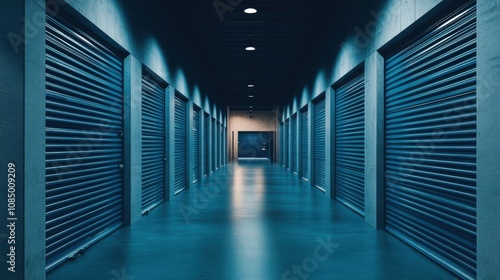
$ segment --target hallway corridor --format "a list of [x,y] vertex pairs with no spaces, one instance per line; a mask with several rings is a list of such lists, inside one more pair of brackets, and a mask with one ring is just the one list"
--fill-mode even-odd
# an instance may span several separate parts
[[132,227],[123,227],[88,250],[78,259],[67,262],[47,275],[48,280],[77,280],[100,279],[104,280],[207,279],[221,280],[324,279],[356,280],[365,279],[432,279],[453,280],[454,276],[386,232],[373,229],[358,215],[335,201],[327,199],[321,191],[311,187],[281,167],[266,161],[248,160],[229,163],[194,187],[176,196],[172,201],[161,204]]

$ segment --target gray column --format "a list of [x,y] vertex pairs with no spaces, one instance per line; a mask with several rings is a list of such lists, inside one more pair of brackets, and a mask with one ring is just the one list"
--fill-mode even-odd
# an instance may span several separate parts
[[500,14],[500,1],[477,0],[477,107],[478,111],[477,116],[477,234],[477,279],[497,279],[500,274],[500,240],[499,236],[500,230],[500,174],[498,170],[500,159],[500,147],[499,143],[500,135],[500,55],[498,46],[500,46],[500,26],[499,22]]
[[[2,79],[1,101],[2,107],[1,126],[2,136],[1,145],[2,152],[0,170],[1,177],[6,179],[2,182],[1,195],[1,213],[7,213],[7,193],[7,179],[8,163],[14,163],[16,171],[16,194],[15,221],[2,220],[7,223],[15,222],[16,252],[16,273],[5,271],[7,279],[45,279],[45,97],[45,11],[43,5],[36,4],[31,1],[15,1],[16,3],[3,3],[0,19],[2,34],[7,35],[15,34],[22,36],[27,40],[18,46],[19,53],[15,51],[15,45],[5,39],[0,47],[2,59]],[[11,251],[12,244],[8,244],[7,239],[2,239],[1,248],[3,253],[0,258],[3,264],[3,270],[10,266],[4,260]],[[2,232],[6,232],[9,238],[13,232],[5,226]],[[21,21],[25,18],[26,25]]]
[[124,157],[124,224],[129,226],[141,219],[142,213],[142,139],[141,135],[142,129],[142,125],[141,121],[142,117],[142,63],[130,54],[124,61]]
[[166,153],[167,157],[166,166],[166,174],[165,199],[167,201],[171,200],[175,195],[175,177],[174,179],[175,171],[175,158],[174,154],[175,150],[175,98],[175,90],[173,86],[168,86],[165,91],[166,111],[166,119],[165,123],[166,139],[165,143],[166,147]]
[[374,53],[366,59],[365,64],[365,218],[366,222],[378,229],[384,228],[384,198],[385,194],[384,165],[384,99],[384,58],[378,53]]
[[335,198],[335,92],[330,86],[325,93],[325,116],[326,150],[326,175],[326,193],[327,197],[331,198]]

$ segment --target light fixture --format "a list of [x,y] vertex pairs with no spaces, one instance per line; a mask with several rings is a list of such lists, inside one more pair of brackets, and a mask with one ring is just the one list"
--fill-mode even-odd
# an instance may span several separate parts
[[247,14],[253,14],[257,13],[257,10],[254,8],[247,8],[243,11]]
[[252,98],[254,97],[254,95],[250,95],[247,97]]
[[252,107],[254,106],[249,106],[250,109],[254,108]]
[[253,43],[253,37],[251,34],[248,39],[247,46],[245,49],[247,51],[255,51],[256,49]]
[[253,84],[248,84],[247,87],[249,88],[253,88],[256,86]]

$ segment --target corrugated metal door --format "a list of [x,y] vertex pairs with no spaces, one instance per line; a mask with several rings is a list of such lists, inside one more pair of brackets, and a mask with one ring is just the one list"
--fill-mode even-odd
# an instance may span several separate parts
[[289,151],[290,143],[289,139],[290,134],[289,125],[289,120],[288,118],[285,122],[285,133],[284,142],[285,140],[284,147],[284,152],[285,150],[284,156],[285,164],[285,168],[289,169],[290,165],[290,161],[289,163],[290,158]]
[[297,155],[297,148],[298,150],[297,143],[297,115],[296,115],[291,118],[292,125],[292,129],[291,150],[292,148],[291,155],[291,169],[293,173],[297,173],[297,164],[298,160]]
[[165,141],[166,134],[165,131],[165,89],[148,74],[143,74],[142,81],[142,209],[143,213],[164,201],[165,197],[165,170],[166,164]]
[[216,138],[216,139],[217,150],[216,157],[217,168],[220,168],[221,164],[221,125],[218,121],[216,124],[217,131]]
[[301,112],[301,127],[300,131],[301,137],[301,176],[303,179],[308,180],[309,172],[308,168],[309,158],[308,150],[309,146],[308,139],[308,111],[306,110]]
[[204,133],[205,131],[204,144],[204,151],[203,156],[204,156],[203,160],[204,164],[204,175],[207,176],[210,172],[210,161],[209,163],[210,155],[210,116],[207,114],[205,114]]
[[217,151],[216,147],[217,137],[216,120],[212,118],[212,153],[211,164],[212,166],[211,171],[215,171],[216,169],[216,155]]
[[279,130],[280,128],[280,163],[283,167],[284,165],[284,123],[280,123]]
[[201,135],[200,126],[200,112],[197,108],[193,108],[193,112],[192,119],[193,117],[192,128],[192,158],[193,168],[192,172],[193,184],[200,180],[200,133]]
[[187,149],[187,104],[184,100],[177,96],[175,96],[175,110],[174,125],[175,133],[174,137],[175,141],[174,145],[175,149],[174,153],[175,169],[174,175],[175,185],[174,184],[175,195],[186,189],[187,185],[187,163],[186,159]]
[[100,239],[122,225],[123,189],[123,68],[122,59],[118,56],[105,44],[101,42],[90,32],[61,19],[47,17],[46,34],[46,265],[49,270],[79,250]]
[[364,179],[365,175],[364,168],[365,157],[364,148],[365,142],[364,132],[365,120],[364,116],[365,112],[364,83],[364,74],[360,73],[335,91],[335,164],[336,199],[349,207],[359,214],[364,215],[365,194]]
[[325,192],[326,189],[326,119],[325,108],[326,102],[324,97],[319,102],[315,103],[314,108],[314,150],[314,186]]
[[389,53],[386,64],[386,229],[415,248],[462,277],[473,279],[476,275],[476,80],[476,10],[474,1],[444,17],[438,22],[416,34],[399,47]]

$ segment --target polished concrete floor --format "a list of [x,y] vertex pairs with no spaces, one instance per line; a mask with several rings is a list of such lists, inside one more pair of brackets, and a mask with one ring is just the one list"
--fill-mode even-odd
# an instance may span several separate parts
[[160,205],[132,227],[124,227],[90,248],[79,259],[67,262],[47,275],[47,280],[80,280],[99,279],[106,280],[205,279],[224,280],[229,279],[276,280],[327,279],[351,280],[370,279],[432,279],[451,280],[456,278],[439,266],[384,231],[377,231],[365,223],[362,217],[335,201],[327,199],[321,191],[317,190],[277,165],[262,161],[253,160],[233,163],[221,168],[197,186],[176,196],[172,201]]

